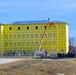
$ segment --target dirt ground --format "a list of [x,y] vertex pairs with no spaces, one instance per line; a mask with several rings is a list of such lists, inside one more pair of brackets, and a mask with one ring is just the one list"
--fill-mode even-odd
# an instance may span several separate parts
[[21,60],[10,63],[4,64],[0,64],[0,75],[58,75],[58,73],[60,73],[66,75],[76,75],[76,59],[74,60],[69,60],[65,59],[67,60],[62,60],[48,59],[49,60],[45,59],[39,59],[41,60],[37,59],[23,59],[25,60]]

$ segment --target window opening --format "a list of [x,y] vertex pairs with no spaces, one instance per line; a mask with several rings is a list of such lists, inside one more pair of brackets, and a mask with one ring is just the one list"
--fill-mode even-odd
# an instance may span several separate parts
[[12,27],[10,27],[9,30],[12,30]]
[[27,29],[28,31],[29,27],[27,27]]
[[36,26],[36,29],[38,29],[38,26]]
[[18,27],[18,30],[20,30],[20,27]]
[[44,28],[46,29],[46,25]]

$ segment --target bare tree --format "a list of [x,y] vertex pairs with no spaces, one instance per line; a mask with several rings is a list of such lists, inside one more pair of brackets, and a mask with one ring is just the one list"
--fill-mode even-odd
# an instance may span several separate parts
[[69,40],[69,46],[74,46],[75,41],[74,37],[70,37]]
[[69,50],[74,50],[76,46],[76,37],[70,37],[69,40]]

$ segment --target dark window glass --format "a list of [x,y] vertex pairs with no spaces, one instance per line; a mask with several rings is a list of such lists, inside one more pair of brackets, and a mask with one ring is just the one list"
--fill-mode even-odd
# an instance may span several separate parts
[[20,27],[18,27],[18,30],[20,30]]
[[27,27],[27,29],[28,31],[29,27]]
[[36,29],[38,29],[38,26],[36,26]]
[[9,30],[12,30],[12,27],[10,27]]
[[44,28],[46,29],[46,25]]

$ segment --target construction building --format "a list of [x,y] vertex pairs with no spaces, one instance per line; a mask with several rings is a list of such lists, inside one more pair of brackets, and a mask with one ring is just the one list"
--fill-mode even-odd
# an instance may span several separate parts
[[[18,53],[18,52],[20,53],[25,52],[27,54],[31,54],[37,50],[40,44],[40,41],[43,34],[45,27],[46,29],[46,23],[49,21],[25,21],[25,23],[21,23],[21,21],[18,25],[18,23],[10,24],[0,24],[0,53],[4,54],[7,53],[13,52]],[[49,53],[53,53],[54,55],[54,53],[61,54],[67,54],[69,49],[68,36],[68,23],[64,22],[52,22],[53,24],[51,27],[50,24],[48,28],[47,28],[45,36],[43,42],[41,46],[41,50],[45,50]]]

